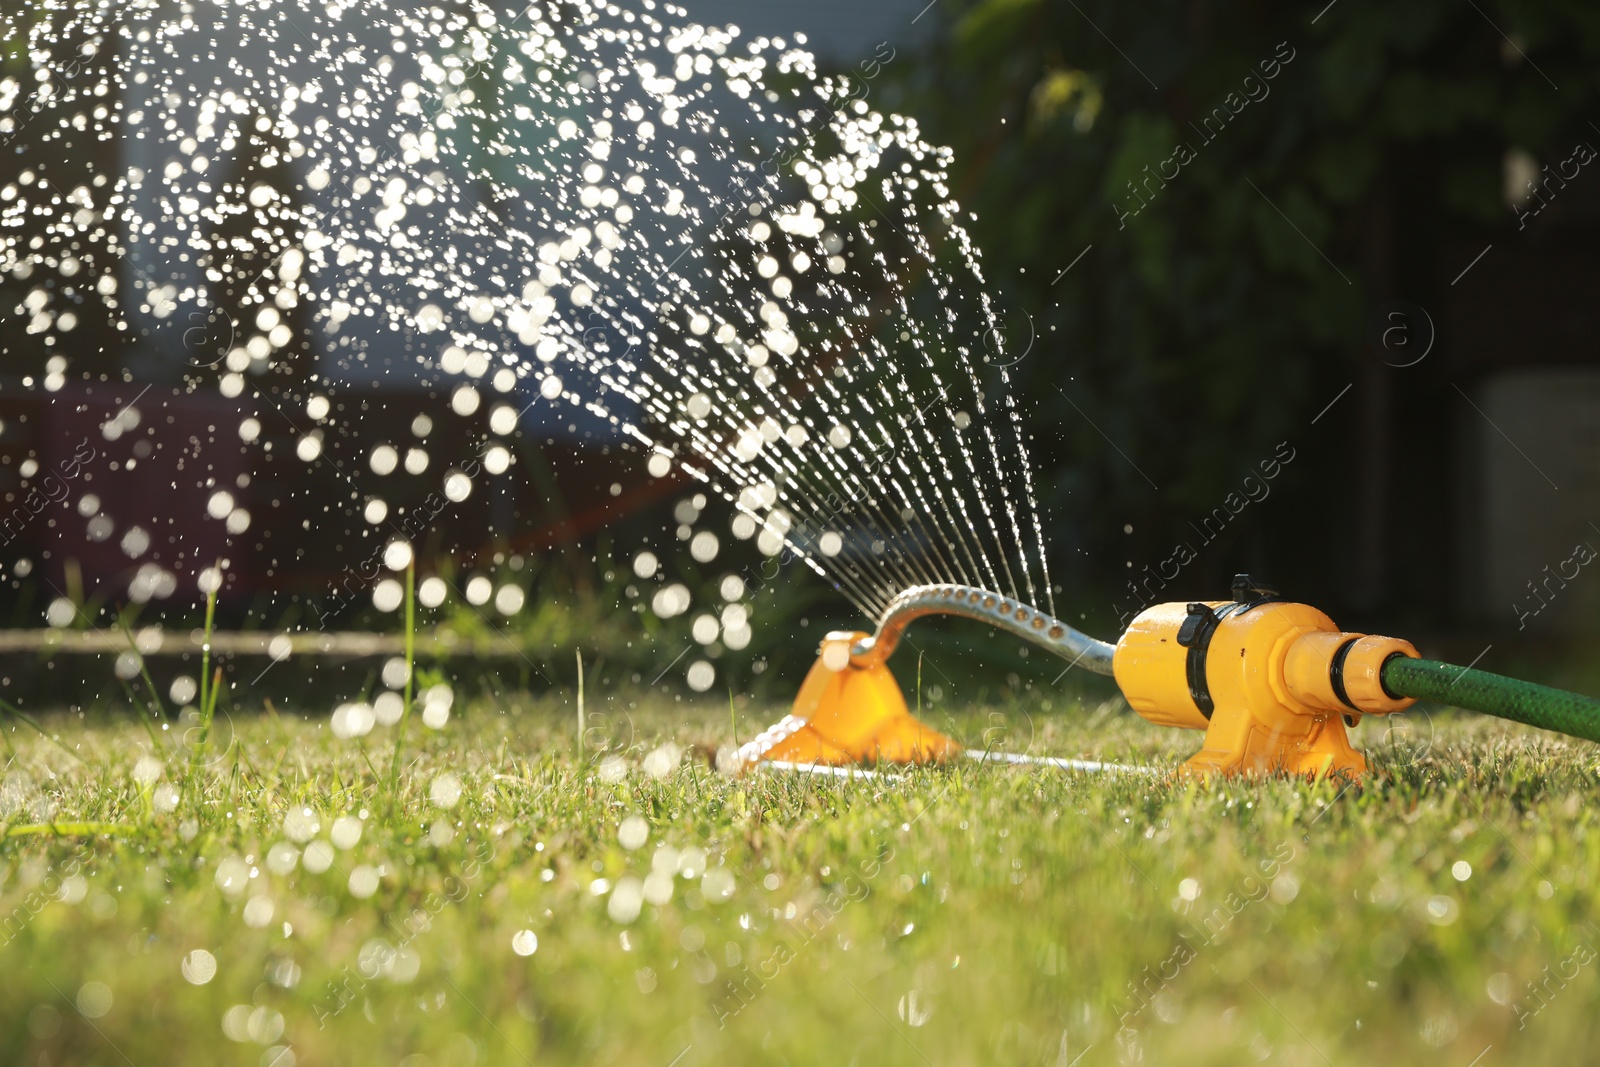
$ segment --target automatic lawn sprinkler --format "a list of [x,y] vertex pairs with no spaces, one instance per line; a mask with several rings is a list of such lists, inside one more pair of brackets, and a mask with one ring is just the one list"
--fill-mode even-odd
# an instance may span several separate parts
[[838,632],[827,635],[789,715],[739,750],[743,767],[771,760],[798,765],[942,762],[963,752],[960,745],[914,718],[886,664],[910,621],[929,614],[948,614],[983,620],[1097,673],[1112,675],[1134,711],[1155,724],[1206,731],[1204,747],[1182,765],[1184,774],[1364,775],[1365,757],[1350,746],[1347,733],[1364,716],[1402,712],[1420,698],[1600,742],[1600,702],[1585,696],[1421,658],[1409,641],[1341,631],[1328,616],[1311,606],[1287,601],[1243,573],[1234,579],[1231,601],[1158,604],[1139,614],[1114,646],[1094,639],[1023,603],[977,588],[952,583],[916,587],[899,594],[882,615],[875,634]]

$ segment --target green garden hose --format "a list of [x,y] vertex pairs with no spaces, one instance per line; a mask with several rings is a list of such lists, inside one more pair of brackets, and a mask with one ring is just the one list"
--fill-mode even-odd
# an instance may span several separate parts
[[1558,689],[1431,660],[1394,656],[1383,665],[1381,678],[1383,687],[1393,694],[1466,709],[1600,743],[1600,700]]

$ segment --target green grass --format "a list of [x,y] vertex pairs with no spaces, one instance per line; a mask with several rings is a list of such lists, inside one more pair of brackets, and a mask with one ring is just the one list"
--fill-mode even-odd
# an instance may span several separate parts
[[[589,694],[589,737],[632,744],[621,765],[578,760],[571,701],[458,707],[443,731],[412,729],[392,818],[386,763],[393,727],[352,742],[331,737],[325,710],[218,721],[205,763],[192,780],[178,740],[134,776],[152,741],[140,723],[43,716],[50,740],[11,720],[0,810],[10,834],[0,848],[0,1059],[15,1064],[465,1064],[576,1063],[1077,1064],[1404,1063],[1479,1064],[1589,1061],[1599,1033],[1593,899],[1600,853],[1592,847],[1595,748],[1472,717],[1439,717],[1430,751],[1401,746],[1377,756],[1385,772],[1361,790],[1285,781],[1199,784],[970,765],[872,780],[717,775],[706,756],[730,740],[729,706]],[[933,715],[961,737],[1059,755],[1098,755],[1170,765],[1199,739],[1149,726],[1114,705],[1061,707],[1059,701]],[[672,897],[625,922],[609,913],[656,866]],[[668,741],[685,751],[665,777],[646,774],[647,755]],[[780,709],[744,706],[736,724],[745,739]],[[460,780],[460,798],[447,810],[430,800],[441,774]],[[637,816],[649,831],[642,847],[623,848],[618,826]],[[359,842],[331,849],[336,819],[358,819]],[[332,853],[326,871],[307,871],[306,855]],[[299,860],[288,874],[268,869],[292,849]],[[1356,736],[1379,738],[1384,724],[1368,721]]]

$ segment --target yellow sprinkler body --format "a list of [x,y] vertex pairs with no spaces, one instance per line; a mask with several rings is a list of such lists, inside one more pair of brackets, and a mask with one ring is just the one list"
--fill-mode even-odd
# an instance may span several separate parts
[[1242,580],[1234,585],[1235,601],[1159,604],[1136,617],[1116,645],[1112,666],[1116,682],[1134,711],[1154,724],[1206,731],[1204,747],[1183,765],[1187,773],[1327,775],[1362,775],[1366,770],[1365,758],[1350,746],[1345,728],[1364,714],[1386,714],[1408,708],[1414,700],[1393,694],[1382,685],[1383,666],[1392,656],[1419,657],[1411,643],[1402,640],[1340,631],[1328,616],[1311,606],[1279,600],[1271,591]]

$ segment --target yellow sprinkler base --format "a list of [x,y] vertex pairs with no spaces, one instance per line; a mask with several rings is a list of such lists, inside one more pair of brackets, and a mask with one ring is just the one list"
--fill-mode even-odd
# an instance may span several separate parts
[[838,766],[856,764],[942,762],[961,753],[960,745],[912,716],[896,682],[879,654],[853,654],[852,649],[869,636],[860,632],[834,632],[823,640],[819,657],[804,680],[790,714],[739,749],[739,766],[745,770],[767,760],[794,764]]

